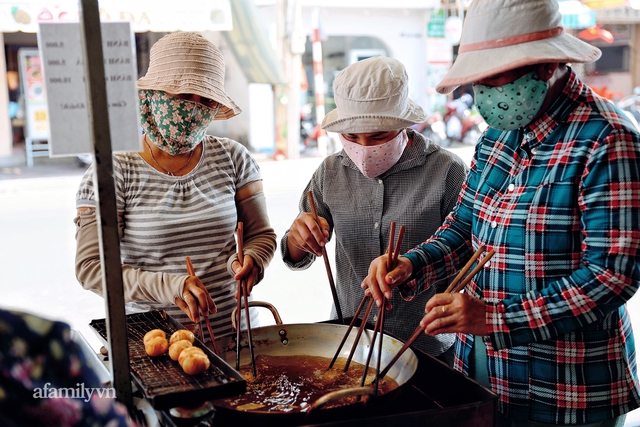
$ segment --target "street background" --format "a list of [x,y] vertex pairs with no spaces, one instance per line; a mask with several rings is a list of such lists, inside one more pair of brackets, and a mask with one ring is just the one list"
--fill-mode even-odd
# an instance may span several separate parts
[[[75,193],[85,168],[79,166],[71,159],[43,159],[39,160],[34,168],[0,164],[0,306],[34,313],[52,319],[65,321],[82,334],[94,349],[98,350],[102,344],[88,324],[91,320],[105,317],[104,299],[81,288],[75,277],[74,268],[75,246]],[[306,271],[294,272],[287,269],[280,258],[280,247],[266,272],[264,280],[253,291],[254,299],[269,302],[277,307],[284,323],[311,323],[329,319],[332,300],[327,274],[322,260],[318,260]],[[259,158],[270,219],[279,239],[298,214],[298,203],[306,184],[322,158],[311,157],[294,160],[275,161]],[[640,297],[636,295],[628,304],[637,340],[640,336]],[[451,149],[469,164],[473,152],[471,145]],[[640,427],[640,409],[629,414],[625,427]],[[272,324],[273,320],[269,312],[265,310],[260,316],[262,324]],[[331,243],[326,248],[331,259],[335,254]]]

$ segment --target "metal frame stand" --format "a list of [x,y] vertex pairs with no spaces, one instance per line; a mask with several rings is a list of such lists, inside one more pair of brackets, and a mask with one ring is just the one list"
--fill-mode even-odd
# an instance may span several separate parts
[[129,365],[129,352],[128,348],[122,274],[114,180],[106,85],[100,20],[97,0],[80,0],[79,6],[81,10],[80,22],[87,95],[87,105],[91,139],[95,162],[94,167],[94,184],[97,189],[97,221],[99,228],[100,253],[106,309],[106,320],[109,350],[113,380],[117,400],[125,404],[130,409],[134,410]]

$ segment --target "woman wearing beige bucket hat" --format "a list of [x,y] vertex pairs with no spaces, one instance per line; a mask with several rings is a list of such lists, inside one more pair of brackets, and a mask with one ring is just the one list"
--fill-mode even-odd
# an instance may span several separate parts
[[564,32],[556,0],[475,0],[466,12],[458,58],[436,89],[445,94],[461,84],[473,83],[477,107],[490,126],[479,140],[470,172],[454,211],[432,237],[400,258],[397,267],[389,273],[383,259],[375,259],[363,284],[379,303],[382,292],[389,294],[396,286],[407,299],[429,288],[435,280],[454,274],[481,248],[496,252],[461,293],[436,295],[426,304],[426,315],[420,324],[429,335],[457,332],[455,368],[475,378],[499,395],[499,426],[575,425],[580,426],[623,426],[626,413],[640,406],[640,391],[633,335],[626,303],[638,290],[640,274],[640,135],[622,112],[583,83],[567,63],[595,61],[601,52]]
[[[205,135],[210,121],[232,118],[241,111],[224,90],[225,65],[223,56],[216,46],[197,33],[173,33],[163,37],[151,48],[149,70],[138,82],[144,152],[114,154],[114,172],[117,206],[121,227],[121,250],[127,310],[161,308],[181,322],[198,321],[200,310],[210,317],[214,335],[232,333],[230,314],[235,306],[236,280],[247,279],[249,290],[260,281],[276,247],[275,233],[269,222],[258,163],[242,145],[230,139]],[[77,195],[77,234],[76,275],[84,288],[101,295],[102,291],[95,210],[95,191],[90,168],[82,179]],[[242,266],[237,260],[234,234],[238,220],[244,224],[244,261]],[[187,274],[185,258],[191,259],[196,275]]]
[[[354,63],[340,72],[334,82],[335,109],[328,113],[322,123],[324,129],[339,133],[343,144],[343,150],[326,158],[314,173],[300,200],[300,213],[282,239],[281,246],[284,263],[293,270],[306,269],[313,263],[328,239],[336,233],[336,285],[341,312],[348,317],[353,316],[364,294],[358,285],[366,275],[370,261],[384,252],[389,236],[390,224],[394,221],[406,227],[402,249],[407,249],[419,243],[425,235],[430,235],[444,219],[453,206],[468,169],[459,157],[439,147],[408,127],[427,119],[422,108],[408,97],[408,78],[404,66],[398,60],[385,57],[375,57]],[[394,298],[399,307],[385,317],[385,330],[406,340],[423,314],[426,301],[435,293],[434,289],[409,302]],[[451,347],[455,337],[450,334],[437,337],[422,336],[415,344],[417,348],[441,359],[451,365],[453,358]],[[314,222],[307,194],[312,192],[320,222],[319,226]],[[333,315],[338,314],[334,306]]]

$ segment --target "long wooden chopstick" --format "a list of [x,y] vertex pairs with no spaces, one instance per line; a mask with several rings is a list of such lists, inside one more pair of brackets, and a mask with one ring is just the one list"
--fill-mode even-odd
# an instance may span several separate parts
[[[376,367],[376,378],[378,378],[382,355],[382,351],[384,328],[385,313],[386,311],[384,308],[387,301],[384,295],[382,297],[382,304],[379,310],[378,314],[372,335],[372,340],[370,344],[369,351],[361,380],[360,387],[364,386],[366,379],[373,351],[377,336],[380,335],[380,338],[378,342],[378,355]],[[378,381],[373,381],[375,393],[377,395],[379,387]]]
[[[198,328],[200,336],[201,339],[203,343],[205,343],[205,339],[203,330],[202,325],[202,320],[201,311],[199,307],[199,305],[197,305],[198,323]],[[193,266],[191,262],[190,257],[187,256],[186,259],[187,271],[190,276],[195,276],[195,272]],[[197,300],[195,304],[198,304]]]
[[399,254],[400,250],[400,247],[402,243],[405,232],[405,227],[404,225],[400,227],[400,229],[396,245],[394,250],[392,254],[392,265],[391,263],[392,268],[395,268]]
[[[395,266],[405,231],[405,226],[401,226],[398,236],[397,242],[394,247],[395,229],[396,223],[392,222],[390,227],[390,233],[389,244],[387,252],[388,257],[387,260],[388,269],[391,270],[391,266]],[[373,306],[374,299],[371,299],[368,306],[351,349],[350,353],[344,368],[344,372],[347,371],[363,330],[366,325],[366,321]],[[338,356],[340,351],[360,314],[368,296],[365,294],[333,358],[328,369],[332,368]],[[378,319],[382,318],[382,325],[377,320],[374,328],[374,335],[379,328],[382,334],[384,326],[384,310],[382,310],[379,315]],[[373,342],[371,343],[368,358],[369,361],[373,349]],[[386,304],[386,298],[383,297],[383,308]],[[312,194],[309,199],[312,201]],[[362,380],[364,383],[365,377]]]
[[[242,289],[241,280],[238,283],[237,293],[238,297],[237,296],[236,313],[235,311],[236,319],[236,370],[240,370],[240,361],[241,339],[241,333],[242,293]],[[238,246],[237,251],[238,255],[238,259],[241,264],[244,258],[240,259],[240,253],[243,253],[243,237],[240,236],[243,234],[243,225],[240,221],[237,226],[237,230],[238,240],[237,244]]]
[[[216,342],[215,337],[212,330],[208,314],[209,310],[207,310],[207,314],[203,314],[204,319],[205,317],[205,322],[208,332],[210,335],[210,339],[212,344],[212,348],[216,355],[220,355]],[[186,256],[186,261],[188,274],[195,277],[195,271],[193,265],[189,256]],[[200,322],[200,331],[202,335],[201,319]],[[202,336],[203,341],[204,343],[204,336]]]
[[395,246],[394,247],[395,233],[396,223],[392,221],[390,225],[390,230],[388,243],[387,256],[387,271],[391,271],[393,268],[393,257]]
[[[378,342],[378,356],[376,368],[376,378],[378,378],[382,354],[382,348],[384,328],[384,322],[387,302],[387,298],[383,295],[381,305],[378,312],[378,317],[375,324],[371,343],[360,385],[363,386],[365,382],[371,357],[373,352],[375,341],[378,334],[381,336]],[[396,224],[395,222],[391,222],[389,240],[387,254],[387,270],[390,271],[396,266],[397,260],[405,230],[405,226],[401,226],[397,241],[394,245]],[[378,381],[375,381],[375,392],[378,393]]]
[[366,302],[369,297],[365,294],[358,307],[353,317],[347,330],[340,343],[328,368],[329,371],[332,368],[336,361],[342,348],[348,337]]
[[[250,318],[248,298],[248,289],[246,281],[245,279],[239,281],[239,296],[238,301],[242,298],[244,299],[245,311],[245,318],[247,327],[248,341],[250,353],[253,377],[257,377],[257,373],[255,361],[252,333],[250,322]],[[243,222],[238,222],[237,232],[238,240],[238,259],[241,265],[243,265],[244,258],[243,243]],[[236,346],[237,350],[236,359],[236,364],[239,370],[239,348],[240,314],[240,310],[238,310],[237,327],[237,342]]]
[[491,249],[487,254],[476,266],[462,282],[451,290],[450,293],[455,293],[464,288],[472,279],[483,267],[491,258],[495,254],[495,250]]
[[[406,350],[418,337],[424,330],[419,324],[411,336],[383,370],[384,371],[379,372],[372,384],[377,382],[387,374],[393,365],[402,355]],[[464,280],[458,285],[454,287],[450,285],[444,293],[454,293],[466,286],[495,253],[495,250],[492,249],[478,264]],[[484,250],[484,246],[481,246],[467,263],[461,271],[468,271],[470,267]],[[459,273],[456,278],[459,282],[458,276],[462,276]]]
[[[362,377],[360,386],[364,386],[364,384],[370,363],[371,358],[373,353],[373,349],[375,345],[379,329],[381,332],[381,322],[383,318],[381,313],[385,311],[384,309],[384,305],[381,305],[374,327],[372,334],[371,342],[369,346],[369,351],[365,362],[363,375]],[[386,298],[383,296],[382,298],[383,302],[386,302]]]
[[410,338],[405,342],[403,346],[396,354],[385,368],[380,372],[377,375],[373,382],[377,383],[379,379],[384,378],[384,377],[395,363],[402,355],[412,344],[418,337],[423,331],[423,328],[419,325],[415,330]]
[[469,260],[460,271],[455,278],[447,288],[444,293],[450,293],[456,286],[465,275],[480,255],[485,251],[485,247],[481,245]]
[[[344,325],[344,320],[341,309],[334,280],[325,246],[322,246],[322,255],[330,285],[336,311],[339,321]],[[309,204],[310,204],[315,221],[320,226],[319,218],[317,212],[313,197],[312,191],[308,191],[307,195],[308,195]]]
[[363,331],[366,326],[366,321],[368,318],[375,301],[373,298],[371,298],[367,307],[360,326],[358,330],[357,334],[354,340],[351,350],[344,367],[342,372],[347,372],[352,359]]

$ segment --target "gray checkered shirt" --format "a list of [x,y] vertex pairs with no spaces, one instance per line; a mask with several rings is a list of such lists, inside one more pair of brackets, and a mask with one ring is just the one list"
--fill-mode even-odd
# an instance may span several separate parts
[[[433,234],[453,208],[468,170],[462,159],[428,140],[418,133],[408,128],[409,144],[397,164],[384,174],[374,179],[366,178],[343,150],[326,158],[314,173],[302,196],[299,204],[301,213],[311,212],[306,192],[312,191],[318,215],[326,219],[330,226],[330,238],[336,237],[336,286],[343,317],[352,317],[364,295],[360,285],[367,273],[371,261],[387,251],[391,222],[396,221],[396,237],[401,224],[406,227],[400,254],[421,243]],[[427,300],[437,292],[433,287],[410,302],[403,300],[398,292],[394,292],[391,302],[394,308],[385,314],[385,331],[404,340],[409,338],[423,316]],[[445,352],[454,342],[454,334],[444,334],[433,338],[422,333],[414,344],[416,348],[434,356]],[[298,263],[292,263],[287,250],[288,230],[283,237],[280,245],[284,262],[292,270],[306,270],[317,258],[310,253]],[[375,307],[368,320],[374,324],[377,311]],[[439,292],[448,284],[444,283]],[[333,315],[337,317],[334,306]]]

